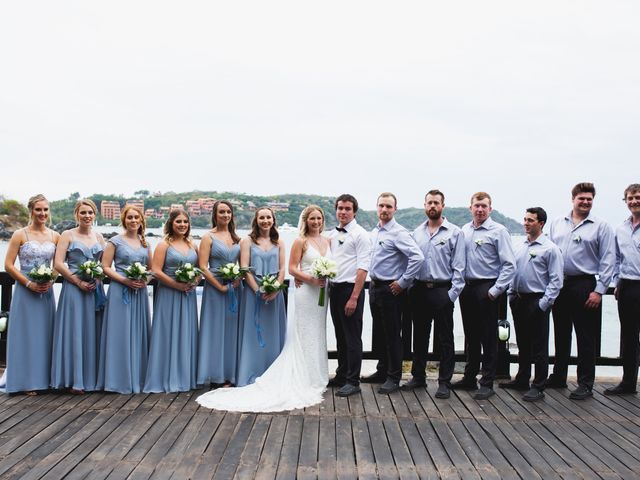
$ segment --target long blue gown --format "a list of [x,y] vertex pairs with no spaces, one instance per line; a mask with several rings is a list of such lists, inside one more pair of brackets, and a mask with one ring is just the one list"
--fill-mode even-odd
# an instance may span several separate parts
[[[236,382],[236,374],[238,349],[239,305],[242,295],[242,287],[235,289],[233,293],[222,293],[207,281],[205,283],[200,316],[200,331],[199,338],[197,380],[198,385],[207,385],[211,383]],[[212,242],[209,260],[209,269],[215,276],[219,267],[228,263],[234,263],[238,261],[240,250],[239,244],[235,244],[229,247],[211,235]]]
[[[147,289],[133,290],[116,281],[112,281],[109,286],[103,320],[98,375],[98,386],[104,390],[126,394],[140,393],[145,382],[151,328],[149,304]],[[116,272],[124,276],[124,269],[133,263],[138,262],[148,266],[149,257],[147,248],[142,246],[135,248],[129,245],[123,237],[119,235],[109,240],[115,247],[114,263]]]
[[[51,388],[71,388],[79,390],[92,391],[97,389],[97,380],[99,337],[102,321],[102,311],[99,299],[104,297],[102,282],[98,282],[96,292],[85,292],[73,284],[64,280],[55,319],[53,338],[51,378]],[[67,250],[66,262],[70,271],[75,274],[81,264],[88,260],[100,261],[104,247],[98,242],[89,247],[73,238]]]
[[[283,348],[286,330],[286,314],[282,292],[272,301],[266,304],[261,298],[261,294],[252,294],[251,289],[246,286],[246,292],[242,299],[240,332],[238,360],[237,386],[242,386],[252,383],[272,364]],[[279,268],[279,249],[276,245],[265,251],[253,243],[250,252],[250,265],[253,269],[254,276],[259,285],[261,277],[268,275],[277,275]]]
[[[196,388],[196,369],[198,326],[196,292],[185,293],[159,283],[154,299],[151,343],[144,392],[170,392],[187,391]],[[182,263],[191,263],[196,266],[197,254],[192,248],[185,256],[173,247],[168,247],[163,268],[164,273],[175,278],[175,271]]]
[[[34,293],[16,281],[12,299],[8,332],[6,384],[6,392],[10,393],[14,392],[44,390],[49,389],[51,370],[51,346],[55,313],[55,300],[52,288],[45,294]],[[55,250],[55,244],[50,241],[45,242],[27,241],[20,246],[18,255],[21,272],[28,278],[27,273],[33,268],[45,264],[50,267]]]

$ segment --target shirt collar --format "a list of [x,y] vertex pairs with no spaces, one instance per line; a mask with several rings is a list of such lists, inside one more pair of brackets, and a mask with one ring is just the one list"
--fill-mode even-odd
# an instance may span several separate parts
[[355,217],[354,219],[343,227],[348,233],[352,230],[357,226],[357,221]]
[[478,230],[476,229],[481,229],[483,228],[487,230],[491,230],[495,225],[495,223],[490,216],[480,225],[480,226],[476,227],[473,221],[473,219],[471,223],[472,228]]
[[377,225],[376,224],[376,228],[379,230],[384,230],[389,231],[395,226],[397,222],[396,222],[395,218],[393,218],[383,226],[382,227],[379,221]]

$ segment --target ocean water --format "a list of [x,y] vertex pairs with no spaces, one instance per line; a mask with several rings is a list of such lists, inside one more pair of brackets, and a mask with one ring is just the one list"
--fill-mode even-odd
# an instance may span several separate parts
[[[612,295],[604,295],[603,301],[602,356],[617,357],[619,353],[619,347],[620,329],[616,302]],[[455,350],[464,350],[464,335],[459,305],[456,301],[454,313],[454,332]],[[368,308],[365,308],[363,335],[363,342],[365,350],[371,349],[371,329],[372,319]],[[620,377],[622,373],[621,367],[598,366],[597,371],[598,377]],[[298,235],[297,229],[285,229],[280,230],[281,239],[285,242],[287,255],[291,244]],[[329,350],[335,350],[336,346],[335,337],[331,320],[328,317],[327,326],[327,341]],[[154,247],[160,240],[162,233],[160,228],[147,230],[157,236],[149,237],[149,243]],[[0,265],[0,271],[4,271],[4,260],[8,245],[7,241],[0,241],[0,257],[3,261]],[[375,361],[365,361],[363,367],[363,374],[375,371]],[[95,229],[102,233],[119,232],[118,227],[106,226],[100,226]],[[293,291],[291,289],[289,299],[289,314],[293,314],[295,307]],[[207,229],[194,229],[191,234],[195,237],[200,237],[206,233]],[[516,353],[515,335],[512,330],[512,338],[510,342],[510,351]],[[550,352],[553,353],[553,326],[550,330]],[[572,355],[577,355],[575,333],[572,344]],[[512,236],[514,244],[519,245],[524,237]],[[61,284],[55,284],[54,291],[57,297],[60,291]],[[238,231],[241,237],[247,235],[248,231]],[[570,375],[575,375],[575,367],[570,367]],[[509,308],[507,319],[513,324]],[[517,365],[511,365],[513,375],[517,369]],[[335,363],[331,362],[330,371],[335,368]],[[433,336],[432,334],[430,349],[432,348]],[[202,297],[198,296],[198,303]]]

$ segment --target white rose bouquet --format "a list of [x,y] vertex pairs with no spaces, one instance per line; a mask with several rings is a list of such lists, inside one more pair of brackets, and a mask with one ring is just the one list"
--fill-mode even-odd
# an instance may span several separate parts
[[58,275],[51,267],[45,264],[42,264],[30,270],[26,275],[33,281],[39,284],[43,284],[55,281]]
[[232,262],[220,266],[216,271],[216,275],[222,279],[223,281],[231,283],[238,279],[243,278],[246,273],[250,271],[250,269],[246,267],[240,267],[238,263],[232,263]]
[[146,281],[148,277],[151,273],[146,265],[139,262],[135,262],[123,269],[124,273],[126,277],[132,280],[141,280]]
[[259,283],[259,292],[261,293],[268,294],[281,291],[286,289],[288,287],[283,283],[281,283],[276,275],[266,275],[262,277]]
[[77,274],[83,277],[85,280],[90,281],[100,280],[104,278],[104,273],[103,268],[100,262],[93,260],[87,260],[79,266]]
[[[313,261],[311,268],[311,274],[318,279],[332,279],[336,277],[338,273],[337,265],[336,262],[325,257],[320,257]],[[320,306],[325,306],[326,287],[321,287],[318,304]]]
[[196,279],[202,274],[202,270],[201,270],[190,263],[184,263],[178,267],[175,271],[175,277],[178,282],[192,284],[196,283]]

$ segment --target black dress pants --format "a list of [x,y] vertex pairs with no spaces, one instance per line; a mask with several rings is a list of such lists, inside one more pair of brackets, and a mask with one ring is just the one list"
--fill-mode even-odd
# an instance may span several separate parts
[[549,311],[542,311],[539,306],[539,300],[543,297],[543,293],[517,295],[512,301],[511,306],[519,353],[519,368],[515,380],[524,384],[528,384],[531,376],[531,363],[535,364],[535,375],[531,386],[543,391],[548,374],[549,364],[548,346],[549,340]]
[[330,289],[330,309],[337,342],[338,364],[335,376],[335,380],[340,383],[347,383],[358,386],[360,382],[360,375],[362,360],[362,337],[364,302],[364,289],[359,295],[355,312],[350,316],[346,316],[344,309],[353,291],[354,283],[332,283]]
[[566,380],[572,340],[572,327],[575,328],[578,350],[577,373],[578,384],[592,390],[595,377],[596,345],[596,329],[601,307],[594,309],[585,308],[585,304],[590,294],[596,287],[595,277],[591,275],[565,277],[564,285],[552,308],[555,339],[555,362],[553,372],[554,380]]
[[424,282],[415,282],[409,293],[409,297],[412,313],[413,335],[413,353],[412,376],[420,380],[425,380],[426,376],[425,372],[432,320],[435,324],[434,331],[435,340],[438,344],[441,355],[438,382],[450,385],[455,365],[454,354],[453,313],[455,307],[448,294],[448,288],[442,287],[428,288]]
[[496,375],[498,339],[497,334],[498,308],[498,299],[492,301],[488,296],[488,290],[495,284],[495,279],[487,280],[474,280],[467,282],[460,296],[460,301],[465,339],[467,358],[464,374],[464,378],[470,381],[475,379],[480,370],[480,362],[482,359],[482,375],[479,381],[480,385],[492,388]]
[[370,307],[374,326],[381,327],[384,334],[386,355],[386,371],[387,379],[399,384],[401,376],[403,353],[401,335],[403,305],[406,297],[406,290],[399,295],[393,295],[390,289],[390,281],[385,281],[381,282],[371,281],[369,293]]
[[621,328],[623,371],[622,385],[631,390],[636,390],[636,386],[638,378],[638,370],[640,359],[639,337],[640,331],[640,281],[621,279],[618,284],[618,309]]

